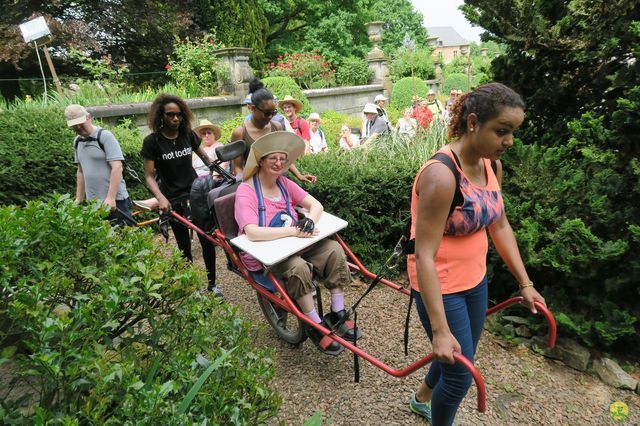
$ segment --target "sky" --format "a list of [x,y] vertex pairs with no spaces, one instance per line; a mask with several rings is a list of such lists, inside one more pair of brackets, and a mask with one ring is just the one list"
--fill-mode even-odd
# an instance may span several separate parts
[[446,26],[452,26],[461,36],[469,41],[475,41],[479,43],[480,39],[479,35],[484,31],[479,27],[473,27],[466,19],[458,7],[465,2],[461,0],[412,0],[415,9],[423,14],[425,27]]

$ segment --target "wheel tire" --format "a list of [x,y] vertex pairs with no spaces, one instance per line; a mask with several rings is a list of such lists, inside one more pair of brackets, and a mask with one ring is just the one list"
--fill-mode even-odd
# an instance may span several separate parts
[[278,306],[274,304],[267,298],[257,293],[258,302],[263,313],[268,322],[281,339],[289,343],[295,345],[302,343],[307,337],[305,327],[305,323],[294,315],[282,309]]

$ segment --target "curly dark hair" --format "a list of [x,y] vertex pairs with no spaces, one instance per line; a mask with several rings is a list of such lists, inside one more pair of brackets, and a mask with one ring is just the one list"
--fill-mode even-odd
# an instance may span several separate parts
[[183,116],[179,129],[180,135],[189,134],[192,130],[191,126],[194,116],[192,112],[184,100],[177,96],[171,94],[163,93],[156,97],[150,107],[147,119],[148,127],[155,133],[159,132],[163,126],[164,106],[170,103],[175,103],[179,108]]
[[478,118],[478,123],[481,124],[498,116],[505,107],[525,109],[525,103],[520,95],[512,89],[501,83],[490,83],[478,87],[474,90],[459,97],[454,105],[448,130],[448,135],[450,139],[458,139],[467,132],[467,118],[469,114],[474,113]]

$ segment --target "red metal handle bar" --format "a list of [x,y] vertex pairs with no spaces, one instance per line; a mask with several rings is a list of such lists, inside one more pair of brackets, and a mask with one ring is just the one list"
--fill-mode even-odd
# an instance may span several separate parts
[[[551,349],[555,347],[557,332],[557,326],[555,318],[548,308],[538,301],[534,301],[535,308],[545,317],[548,324],[548,345]],[[509,299],[486,310],[486,315],[488,316],[501,310],[515,304],[520,304],[524,301],[524,297],[520,296],[516,296]]]
[[[262,295],[282,308],[290,312],[310,326],[318,330],[324,335],[341,344],[350,351],[394,377],[406,377],[434,360],[436,356],[432,353],[402,369],[395,369],[342,338],[323,326],[316,323],[300,311],[272,273],[267,274],[279,293],[279,297],[255,282],[255,281],[228,243],[223,233],[216,229],[214,234],[218,238],[214,238],[177,213],[171,211],[171,216],[199,234],[205,237],[214,244],[220,246],[228,252],[243,276],[254,289]],[[460,362],[471,375],[476,384],[477,390],[477,411],[484,413],[486,409],[486,391],[484,379],[476,367],[467,358],[460,354],[454,353],[455,362]],[[388,281],[387,285],[408,294],[406,290]],[[370,274],[372,278],[376,276],[366,270],[353,254],[351,254],[356,262],[360,263],[359,267]],[[338,241],[347,251],[351,252],[337,234]]]
[[[301,312],[295,305],[289,296],[270,271],[268,277],[276,287],[281,296],[279,297],[261,287],[251,279],[249,283],[262,294],[282,306],[279,299],[282,298],[287,305],[286,309],[307,324],[319,331],[324,335],[341,344],[350,351],[389,374],[395,377],[404,377],[412,373],[431,362],[435,359],[435,355],[431,353],[414,363],[400,370],[391,367],[369,354],[365,352],[359,347],[335,334],[330,330],[315,322]],[[486,409],[486,391],[484,379],[476,367],[465,357],[461,354],[454,353],[454,358],[456,362],[460,362],[463,366],[471,375],[476,384],[477,390],[477,405],[478,411],[484,413]]]

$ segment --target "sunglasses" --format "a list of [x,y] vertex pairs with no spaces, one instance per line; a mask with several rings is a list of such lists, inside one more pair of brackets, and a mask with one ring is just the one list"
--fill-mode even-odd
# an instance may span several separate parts
[[182,112],[165,112],[164,115],[169,118],[179,118],[179,119],[183,118],[183,116]]
[[256,105],[253,106],[257,109],[257,110],[261,112],[267,117],[272,117],[279,113],[278,112],[276,109],[269,111],[267,111],[263,110]]

